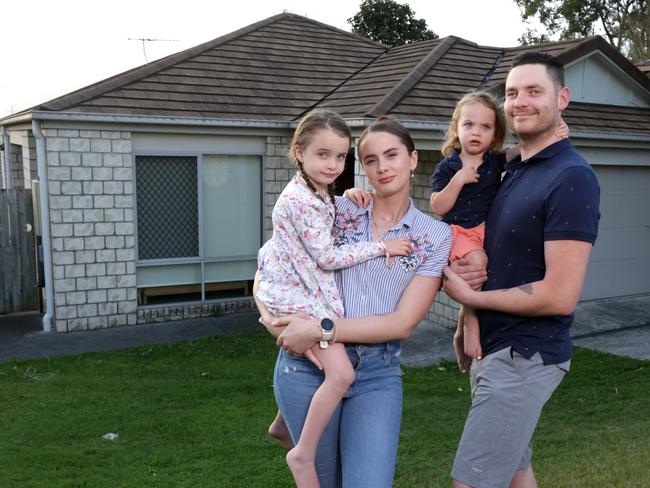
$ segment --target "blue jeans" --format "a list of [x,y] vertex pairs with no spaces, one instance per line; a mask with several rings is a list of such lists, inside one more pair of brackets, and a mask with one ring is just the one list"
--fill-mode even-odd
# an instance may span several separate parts
[[[346,348],[356,374],[355,380],[345,395],[321,437],[317,451],[316,464],[321,488],[391,488],[395,469],[402,410],[402,374],[400,366],[400,347],[398,341],[373,345],[348,345]],[[323,381],[324,375],[307,359],[288,354],[281,349],[276,364],[274,375],[274,387],[275,397],[294,442],[299,438],[313,394]]]

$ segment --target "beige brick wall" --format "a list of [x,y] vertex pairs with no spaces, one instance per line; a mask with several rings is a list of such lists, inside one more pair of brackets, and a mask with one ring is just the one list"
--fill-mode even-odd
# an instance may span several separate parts
[[[411,195],[417,208],[426,214],[431,215],[429,200],[431,192],[431,178],[436,166],[442,158],[440,151],[426,150],[418,150],[419,162],[412,181]],[[455,328],[458,316],[459,304],[451,299],[441,290],[436,297],[436,299],[426,318],[436,324],[449,328]],[[355,186],[363,188],[369,189],[366,179],[361,169],[360,163],[357,159],[355,163]]]
[[134,181],[132,165],[131,136],[129,132],[112,131],[47,129],[45,133],[49,181],[49,192],[55,301],[55,329],[60,332],[136,324],[137,299],[135,266]]
[[272,223],[271,218],[274,205],[283,189],[296,172],[296,168],[292,160],[287,156],[289,147],[291,140],[291,136],[272,136],[266,138],[266,151],[264,165],[264,204],[263,208],[264,216],[264,241],[268,240],[272,234]]

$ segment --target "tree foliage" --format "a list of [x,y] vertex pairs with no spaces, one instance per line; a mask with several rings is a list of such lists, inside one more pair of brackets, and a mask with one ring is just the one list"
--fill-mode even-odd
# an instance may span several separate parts
[[400,4],[392,0],[364,0],[360,6],[360,10],[352,17],[347,20],[351,25],[353,33],[360,35],[391,46],[401,45],[428,39],[437,39],[438,35],[428,28],[424,19],[416,19],[415,14],[407,4]]
[[[540,22],[551,36],[558,35],[562,39],[569,39],[603,33],[609,43],[635,62],[650,58],[650,14],[647,0],[515,0],[520,9],[524,21],[535,19]],[[530,29],[518,40],[525,44],[548,41],[550,37],[544,33],[540,34],[534,30]]]

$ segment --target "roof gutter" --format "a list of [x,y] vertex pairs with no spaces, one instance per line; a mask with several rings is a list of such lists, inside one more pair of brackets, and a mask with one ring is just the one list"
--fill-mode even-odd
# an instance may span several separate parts
[[54,313],[54,305],[53,272],[51,248],[51,238],[49,205],[48,200],[49,188],[47,173],[46,151],[45,140],[41,130],[40,123],[36,120],[32,120],[32,131],[36,141],[36,155],[39,180],[41,221],[44,271],[46,312],[42,319],[43,327],[43,332],[51,332],[52,328],[52,321]]
[[11,120],[12,124],[31,120],[56,121],[95,122],[124,123],[150,125],[162,125],[218,127],[277,128],[289,128],[295,126],[298,122],[248,119],[210,119],[193,117],[147,116],[120,114],[105,114],[83,113],[38,111],[34,111]]
[[650,134],[633,133],[613,132],[570,130],[570,138],[595,139],[617,141],[623,141],[650,142]]
[[[414,120],[400,120],[400,124],[404,126],[405,128],[415,130],[437,130],[446,131],[449,125],[447,122],[433,122]],[[366,117],[362,118],[345,118],[346,123],[351,127],[356,128],[361,127],[365,127],[377,121],[377,118],[373,117]]]
[[5,183],[5,188],[9,189],[13,188],[12,174],[11,169],[11,148],[10,139],[5,126],[1,126],[1,131],[3,144],[4,160],[4,169],[5,175],[4,179]]
[[[62,112],[35,111],[23,114],[11,119],[5,119],[5,123],[17,124],[23,122],[30,122],[34,120],[47,121],[60,121],[125,123],[147,125],[210,127],[250,128],[267,129],[295,129],[300,121],[279,121],[252,119],[209,119],[185,117],[155,116],[146,116],[119,114],[97,114]],[[597,139],[627,141],[650,142],[650,135],[641,133],[586,131],[571,130],[571,136],[589,139]],[[401,124],[406,128],[412,130],[421,130],[446,131],[448,127],[448,122],[433,122],[417,120],[407,120],[401,119]],[[344,117],[347,124],[352,128],[363,128],[376,121],[376,117],[360,117],[350,118]]]

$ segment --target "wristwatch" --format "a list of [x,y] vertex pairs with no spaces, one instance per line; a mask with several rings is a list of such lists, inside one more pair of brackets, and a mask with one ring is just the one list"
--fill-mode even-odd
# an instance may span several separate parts
[[320,348],[324,349],[328,347],[329,343],[332,339],[333,335],[334,323],[331,319],[327,318],[323,318],[320,323],[322,335],[322,339],[320,341]]

